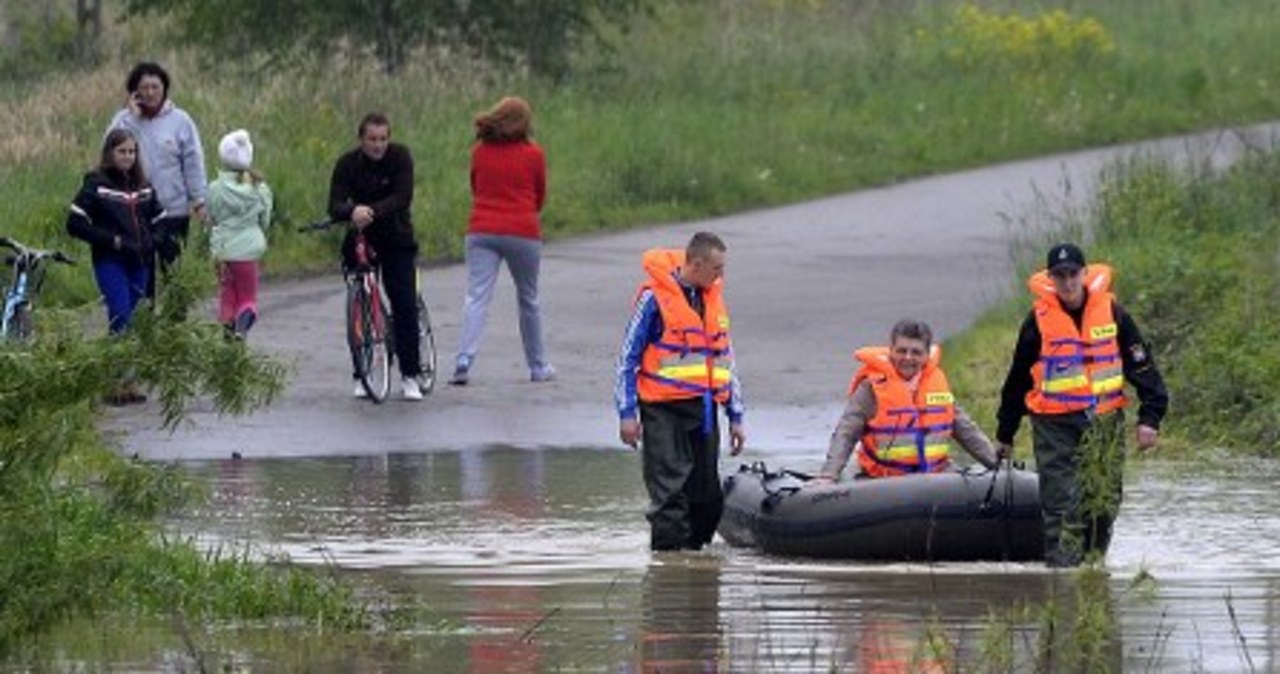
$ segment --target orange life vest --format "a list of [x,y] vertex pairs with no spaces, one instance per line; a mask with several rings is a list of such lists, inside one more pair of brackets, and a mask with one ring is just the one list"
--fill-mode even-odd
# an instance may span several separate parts
[[1035,273],[1028,281],[1028,287],[1036,298],[1033,311],[1041,337],[1040,357],[1032,369],[1034,386],[1025,399],[1028,410],[1036,414],[1062,414],[1091,409],[1100,414],[1110,412],[1125,406],[1123,365],[1118,344],[1118,331],[1113,312],[1113,296],[1111,292],[1112,268],[1103,264],[1090,264],[1083,271],[1087,297],[1079,329],[1055,294],[1053,283],[1046,271]]
[[698,316],[690,305],[676,277],[678,270],[686,262],[683,250],[653,249],[643,255],[642,264],[649,278],[640,285],[639,293],[647,289],[653,291],[663,322],[664,331],[659,341],[648,344],[642,355],[637,386],[638,397],[645,402],[660,402],[702,397],[708,401],[728,402],[732,362],[729,334],[729,316],[723,300],[722,279],[703,291],[703,316]]
[[880,477],[945,470],[949,465],[948,445],[952,434],[954,420],[954,401],[946,376],[940,366],[941,348],[933,344],[928,359],[921,372],[914,396],[910,391],[907,381],[901,378],[889,359],[889,347],[865,347],[855,352],[854,356],[862,365],[854,374],[849,389],[850,396],[864,380],[869,381],[876,399],[876,415],[868,422],[861,441],[862,449],[858,456],[862,471],[870,477]]

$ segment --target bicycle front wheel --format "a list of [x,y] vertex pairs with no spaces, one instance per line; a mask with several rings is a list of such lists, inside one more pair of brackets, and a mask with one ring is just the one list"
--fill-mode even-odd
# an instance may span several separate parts
[[379,293],[371,293],[361,284],[356,284],[351,295],[348,312],[348,339],[355,374],[373,402],[380,403],[386,399],[390,388],[390,361],[388,339],[388,318],[385,305],[382,301]]
[[3,336],[6,341],[27,341],[31,337],[33,330],[33,319],[30,304],[23,303],[16,306],[4,325],[4,332]]
[[420,294],[418,300],[419,329],[420,333],[420,359],[422,370],[420,377],[420,388],[425,394],[433,390],[437,377],[437,353],[432,324],[427,306]]

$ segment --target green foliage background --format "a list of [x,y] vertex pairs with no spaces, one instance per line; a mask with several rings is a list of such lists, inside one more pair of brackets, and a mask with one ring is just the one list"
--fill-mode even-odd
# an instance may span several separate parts
[[209,55],[230,53],[262,65],[296,64],[313,59],[315,54],[336,53],[356,60],[374,58],[387,75],[400,72],[416,48],[427,47],[456,51],[507,64],[522,64],[538,75],[557,78],[568,72],[570,57],[578,45],[598,35],[597,26],[609,22],[624,22],[633,14],[647,9],[648,0],[541,0],[534,5],[520,0],[382,0],[373,4],[365,0],[217,0],[123,0],[124,16],[141,21],[158,16],[174,17],[181,39],[201,46]]

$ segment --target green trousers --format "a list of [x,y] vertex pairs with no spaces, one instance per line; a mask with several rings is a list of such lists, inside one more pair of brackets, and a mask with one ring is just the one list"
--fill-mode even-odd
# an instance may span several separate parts
[[1038,471],[1047,565],[1056,567],[1077,566],[1085,560],[1104,557],[1111,540],[1113,525],[1121,504],[1125,454],[1123,440],[1124,418],[1121,410],[1099,417],[1089,412],[1054,415],[1032,415],[1033,445]]
[[644,480],[650,499],[646,515],[651,527],[651,550],[699,549],[712,540],[723,511],[723,494],[718,473],[719,445],[718,425],[713,417],[709,432],[704,432],[704,407],[701,399],[661,403],[640,403],[640,416],[643,438],[642,455]]

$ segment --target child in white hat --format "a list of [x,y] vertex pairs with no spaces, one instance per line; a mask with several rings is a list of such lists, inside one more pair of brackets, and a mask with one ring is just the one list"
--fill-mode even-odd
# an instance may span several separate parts
[[219,321],[227,327],[229,333],[242,339],[258,317],[257,296],[260,261],[267,249],[265,230],[269,227],[273,205],[272,192],[261,175],[252,169],[253,147],[248,131],[241,129],[229,133],[220,140],[218,147],[221,169],[208,190],[207,210],[211,227],[210,243],[212,256],[217,266],[220,284]]

